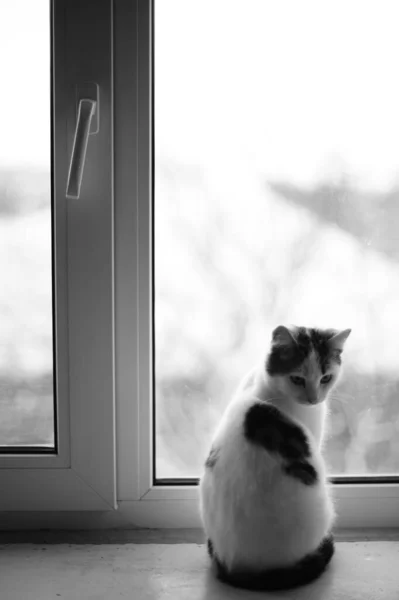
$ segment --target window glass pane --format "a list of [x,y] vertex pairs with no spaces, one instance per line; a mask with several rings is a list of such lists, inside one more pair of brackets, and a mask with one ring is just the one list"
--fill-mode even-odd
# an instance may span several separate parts
[[0,70],[2,81],[2,93],[0,99],[0,306],[0,446],[54,446],[52,305],[51,177],[51,133],[50,68],[50,9],[48,0],[1,0],[0,5]]
[[161,477],[198,477],[210,436],[237,383],[268,346],[271,328],[280,324],[353,328],[344,353],[345,374],[331,401],[330,432],[325,451],[330,474],[390,474],[399,472],[399,373],[398,354],[399,324],[399,88],[396,75],[399,46],[396,2],[328,0],[249,0],[244,4],[235,0],[158,0],[155,5],[155,234],[156,476]]

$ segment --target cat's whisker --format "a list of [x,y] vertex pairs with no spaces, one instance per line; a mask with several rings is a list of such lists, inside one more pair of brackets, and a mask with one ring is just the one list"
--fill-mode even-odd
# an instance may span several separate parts
[[330,400],[336,400],[343,404],[347,405],[349,401],[348,399],[338,395],[332,394],[330,394]]
[[351,394],[340,392],[332,392],[334,396],[336,396],[348,398],[352,400],[353,400],[356,398]]
[[280,399],[280,397],[268,397],[267,400],[267,402],[279,401]]

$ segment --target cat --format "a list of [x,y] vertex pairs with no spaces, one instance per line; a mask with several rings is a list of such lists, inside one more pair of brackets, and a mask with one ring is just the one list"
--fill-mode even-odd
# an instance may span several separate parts
[[325,570],[334,553],[333,526],[335,515],[321,452],[324,436],[328,396],[338,380],[341,369],[341,353],[351,330],[319,329],[281,325],[273,330],[270,350],[267,355],[242,382],[226,410],[216,431],[199,486],[201,516],[211,558],[219,579],[237,587],[261,590],[274,590],[294,587],[311,582]]

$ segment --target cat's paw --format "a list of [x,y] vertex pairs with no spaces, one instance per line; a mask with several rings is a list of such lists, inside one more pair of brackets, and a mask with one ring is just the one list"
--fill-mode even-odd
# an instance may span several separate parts
[[298,480],[304,484],[308,486],[314,485],[318,482],[318,477],[316,469],[308,462],[300,462],[294,461],[284,466],[284,470],[286,474]]
[[280,452],[283,457],[290,461],[302,461],[311,456],[310,446],[306,435],[301,428],[294,424],[285,426],[284,436],[280,444]]
[[212,447],[208,456],[205,462],[205,467],[209,469],[213,469],[215,466],[219,458],[220,452],[220,448],[216,447]]
[[302,428],[284,415],[275,407],[264,402],[257,402],[250,407],[247,412],[244,423],[244,434],[247,440],[252,443],[263,446],[267,451],[279,454],[287,461],[300,461],[310,457],[311,453],[309,443],[306,435]]

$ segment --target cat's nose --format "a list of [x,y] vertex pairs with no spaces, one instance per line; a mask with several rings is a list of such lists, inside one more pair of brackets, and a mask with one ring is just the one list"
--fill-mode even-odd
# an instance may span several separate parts
[[318,403],[317,395],[316,394],[308,393],[307,398],[308,402],[313,405]]
[[317,404],[318,400],[317,393],[317,389],[312,385],[308,382],[308,383],[306,387],[306,395],[308,403],[313,405]]

